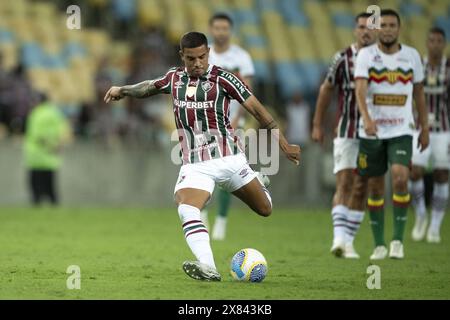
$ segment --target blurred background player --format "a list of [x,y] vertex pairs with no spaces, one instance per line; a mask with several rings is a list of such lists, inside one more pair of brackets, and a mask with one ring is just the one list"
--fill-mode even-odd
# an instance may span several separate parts
[[[205,35],[197,32],[189,32],[182,37],[180,43],[180,55],[185,67],[172,68],[161,78],[121,87],[111,87],[105,95],[105,102],[122,99],[126,96],[144,98],[163,93],[172,95],[174,115],[177,126],[183,161],[174,192],[174,197],[178,207],[178,211],[187,243],[197,260],[183,262],[183,269],[187,275],[197,280],[220,281],[222,276],[217,271],[210,244],[208,231],[202,222],[200,213],[211,196],[216,184],[235,195],[261,216],[269,216],[272,211],[271,195],[258,180],[257,175],[249,166],[245,155],[234,135],[233,130],[229,123],[227,108],[231,99],[236,99],[252,114],[262,127],[271,130],[279,128],[274,119],[236,76],[208,62],[210,49]],[[298,165],[300,158],[300,147],[296,145],[289,145],[282,133],[277,130],[280,148],[290,160]],[[199,129],[198,121],[203,124]]]
[[367,26],[368,19],[371,15],[367,13],[361,13],[356,16],[354,32],[357,41],[338,53],[334,57],[325,80],[320,88],[313,123],[312,137],[313,141],[323,143],[324,137],[323,123],[326,110],[330,104],[335,88],[338,87],[338,106],[337,127],[335,128],[334,149],[333,155],[334,159],[334,167],[333,172],[336,176],[336,191],[333,198],[332,208],[333,230],[334,237],[331,251],[336,257],[359,258],[353,247],[353,240],[364,216],[364,199],[362,195],[354,199],[355,205],[361,210],[349,210],[349,201],[354,179],[359,142],[357,135],[357,129],[359,114],[356,104],[353,71],[358,50],[374,43],[376,39],[376,30],[370,30]]
[[[430,147],[421,153],[417,147],[413,149],[411,180],[411,188],[412,202],[416,215],[415,224],[411,234],[414,241],[421,241],[427,233],[427,242],[440,243],[440,228],[447,206],[449,191],[448,181],[449,177],[450,153],[449,95],[450,85],[450,62],[444,54],[446,43],[446,38],[444,30],[434,26],[428,33],[427,44],[427,55],[423,59],[425,76],[424,85],[425,98],[428,109],[428,122],[430,129]],[[427,212],[425,204],[424,172],[431,158],[433,169],[433,190],[431,206],[431,222],[426,233],[428,223]],[[417,143],[418,132],[414,136],[415,146]]]
[[56,182],[58,169],[60,168],[62,160],[60,152],[63,145],[69,137],[69,128],[67,120],[56,105],[50,102],[45,93],[39,93],[37,98],[36,105],[32,110],[26,122],[25,143],[24,154],[25,152],[25,164],[28,171],[28,176],[29,188],[33,205],[40,205],[44,198],[48,198],[49,202],[53,205],[57,205],[59,201]]
[[416,49],[399,43],[398,39],[400,31],[400,18],[397,12],[391,9],[381,10],[380,27],[377,43],[360,50],[356,60],[355,75],[357,104],[361,115],[359,131],[360,143],[358,158],[358,172],[368,183],[368,190],[369,194],[368,205],[371,226],[375,242],[375,250],[369,259],[374,260],[384,259],[388,254],[384,238],[384,176],[390,163],[392,177],[394,230],[393,239],[390,244],[389,258],[404,259],[403,238],[410,197],[408,190],[409,168],[412,155],[412,140],[414,124],[413,103],[414,98],[418,112],[420,131],[418,142],[422,151],[427,148],[429,141],[428,122],[423,89],[423,69],[420,56]]
[[[211,17],[209,22],[210,32],[213,42],[210,48],[209,63],[217,65],[234,74],[244,82],[252,90],[252,78],[255,72],[252,60],[248,52],[237,45],[231,43],[233,22],[230,16],[224,13],[217,13]],[[219,205],[217,214],[212,232],[212,239],[217,240],[224,240],[226,232],[227,218],[231,201],[231,194],[220,188],[217,190]],[[246,112],[237,100],[230,100],[230,118],[232,129],[244,129]],[[208,226],[208,212],[205,208],[202,212],[202,221]]]

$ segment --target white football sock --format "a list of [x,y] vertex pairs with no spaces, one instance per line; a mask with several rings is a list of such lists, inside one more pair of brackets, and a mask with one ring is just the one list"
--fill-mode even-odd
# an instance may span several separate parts
[[184,204],[178,206],[178,212],[181,220],[183,229],[187,243],[194,255],[196,256],[197,260],[214,268],[216,268],[210,244],[210,240],[208,232],[200,217],[200,211],[198,208]]
[[433,189],[432,204],[432,216],[430,228],[434,231],[439,232],[440,228],[445,212],[449,195],[449,188],[448,183],[434,183]]
[[348,243],[352,244],[356,234],[357,233],[364,218],[364,211],[354,210],[349,209],[347,213],[347,221],[346,238],[346,243]]
[[208,211],[207,209],[203,209],[202,211],[201,209],[201,219],[207,229],[209,230],[209,226]]
[[410,186],[411,202],[414,208],[416,215],[416,217],[425,218],[426,216],[426,211],[425,200],[424,191],[425,193],[424,183],[423,179],[419,179],[418,181],[411,181]]
[[332,208],[332,212],[333,228],[334,239],[335,239],[339,238],[344,240],[347,226],[347,219],[348,207],[343,205],[337,205]]

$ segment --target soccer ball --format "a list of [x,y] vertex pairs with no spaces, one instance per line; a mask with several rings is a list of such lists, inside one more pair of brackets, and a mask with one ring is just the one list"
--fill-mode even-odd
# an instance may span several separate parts
[[258,250],[250,248],[246,248],[241,250],[234,255],[231,262],[231,274],[234,279],[240,281],[261,282],[266,276],[268,269],[267,263],[265,257]]

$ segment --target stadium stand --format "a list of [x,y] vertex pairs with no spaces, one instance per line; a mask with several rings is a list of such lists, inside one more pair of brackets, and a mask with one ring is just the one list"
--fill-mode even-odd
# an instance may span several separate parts
[[[65,27],[66,12],[64,6],[66,2],[17,0],[0,2],[0,49],[5,70],[11,70],[19,64],[23,65],[33,88],[49,92],[52,99],[60,105],[69,109],[94,99],[93,83],[99,62],[107,55],[116,68],[120,78],[125,79],[129,72],[129,60],[132,56],[132,43],[140,43],[136,36],[152,28],[161,29],[169,45],[176,46],[180,36],[188,30],[208,31],[208,19],[213,12],[222,11],[229,13],[235,21],[234,41],[247,49],[253,57],[256,69],[256,79],[257,83],[276,87],[274,99],[288,100],[294,92],[301,91],[308,100],[314,97],[332,55],[352,41],[353,16],[366,9],[371,1],[321,0],[235,0],[231,1],[219,0],[90,0],[80,1],[87,11],[103,13],[83,21],[82,30],[70,30]],[[426,31],[433,25],[442,26],[450,40],[450,0],[383,0],[376,3],[381,7],[390,7],[400,11],[403,21],[402,41],[417,47],[420,52],[424,52]],[[121,29],[119,34],[111,31]],[[110,16],[109,20],[105,20],[104,16]],[[450,53],[450,45],[446,51]]]

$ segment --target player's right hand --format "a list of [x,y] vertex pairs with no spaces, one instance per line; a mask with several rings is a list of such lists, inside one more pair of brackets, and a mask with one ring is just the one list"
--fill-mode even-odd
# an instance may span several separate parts
[[299,145],[292,144],[288,144],[286,148],[283,150],[289,160],[293,162],[298,166],[300,163],[300,154],[301,150]]
[[365,133],[369,136],[376,136],[377,134],[377,128],[376,124],[373,120],[369,119],[364,119],[364,127]]
[[324,134],[323,130],[321,126],[313,126],[313,131],[312,129],[311,137],[314,142],[318,142],[322,144],[323,144],[324,138]]
[[113,86],[107,92],[104,98],[105,103],[109,103],[111,100],[116,101],[120,100],[120,99],[124,98],[124,96],[121,91],[121,87]]

